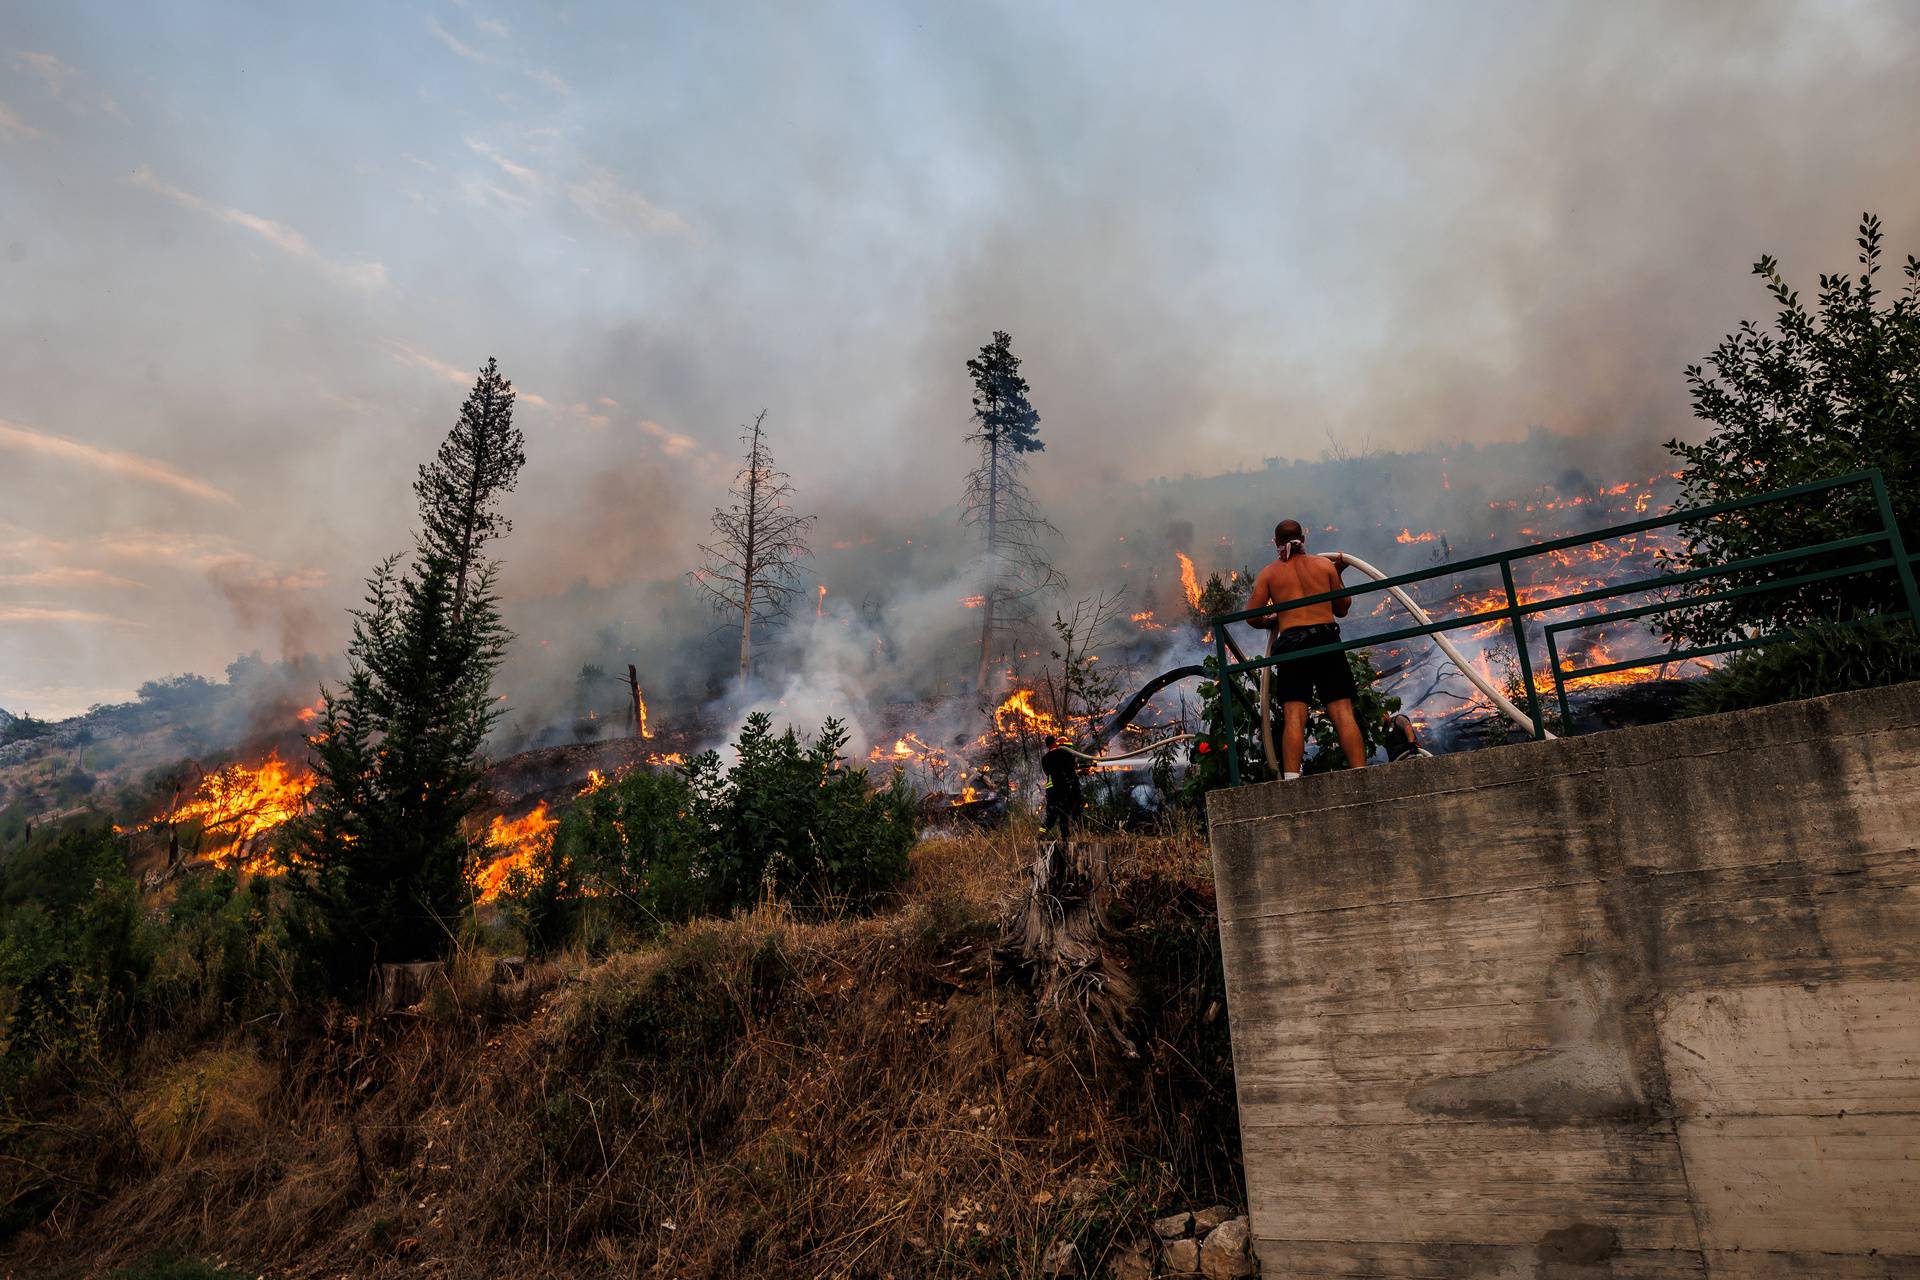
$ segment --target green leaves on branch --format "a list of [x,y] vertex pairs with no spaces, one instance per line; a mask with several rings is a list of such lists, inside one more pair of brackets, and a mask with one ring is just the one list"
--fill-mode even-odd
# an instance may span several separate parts
[[[1815,310],[1786,283],[1774,258],[1763,257],[1753,266],[1778,308],[1772,332],[1745,321],[1700,364],[1685,369],[1695,415],[1715,428],[1697,445],[1671,440],[1666,447],[1684,462],[1680,476],[1683,506],[1714,504],[1873,467],[1882,469],[1910,553],[1920,529],[1920,262],[1909,255],[1902,272],[1907,283],[1889,303],[1876,279],[1884,267],[1880,220],[1864,214],[1858,237],[1860,273],[1821,275]],[[1903,608],[1896,577],[1883,572],[1764,592],[1671,615],[1665,629],[1671,641],[1700,644]],[[1863,485],[1798,502],[1769,505],[1689,526],[1682,567],[1706,566],[1868,532],[1882,523],[1872,496]],[[1869,548],[1820,561],[1800,561],[1759,573],[1710,579],[1693,589],[1696,595],[1885,555],[1884,548]]]
[[743,727],[732,769],[723,769],[718,753],[702,753],[673,772],[636,771],[580,799],[559,822],[549,854],[525,875],[510,879],[504,901],[535,947],[555,947],[569,939],[590,906],[602,907],[622,926],[647,933],[699,915],[723,914],[767,897],[783,898],[805,909],[827,911],[864,905],[902,880],[917,832],[916,799],[899,776],[877,789],[864,770],[845,766],[846,730],[831,718],[809,743],[790,728],[776,736],[768,716],[756,712]]

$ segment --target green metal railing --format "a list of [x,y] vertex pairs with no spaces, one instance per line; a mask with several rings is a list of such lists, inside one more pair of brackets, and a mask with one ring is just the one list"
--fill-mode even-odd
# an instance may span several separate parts
[[[1277,604],[1210,617],[1219,677],[1232,688],[1232,677],[1285,663],[1500,621],[1509,623],[1536,739],[1547,736],[1523,621],[1532,615],[1770,567],[1843,551],[1885,544],[1887,553],[1874,559],[1642,606],[1551,623],[1542,628],[1564,730],[1571,731],[1571,714],[1566,691],[1568,681],[1642,667],[1678,662],[1769,644],[1792,635],[1781,632],[1583,668],[1562,667],[1558,636],[1579,628],[1645,617],[1845,577],[1895,570],[1908,608],[1879,618],[1908,618],[1920,630],[1920,587],[1915,586],[1914,557],[1907,553],[1881,471],[1871,469],[1736,500],[1693,508],[1424,569]],[[1880,519],[1880,528],[1864,534],[1539,600],[1521,601],[1512,568],[1516,562],[1655,529],[1696,522],[1739,511],[1862,484],[1871,486]],[[1269,656],[1229,663],[1227,626],[1337,599],[1354,597],[1498,566],[1507,602],[1503,607]],[[1221,699],[1230,784],[1240,784],[1239,753],[1232,697]]]

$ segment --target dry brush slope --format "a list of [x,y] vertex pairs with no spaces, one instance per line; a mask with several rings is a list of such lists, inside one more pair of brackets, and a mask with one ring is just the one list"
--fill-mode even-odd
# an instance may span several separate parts
[[1138,1062],[1108,1062],[1086,1051],[1072,1027],[1039,1025],[1016,974],[995,965],[998,895],[1017,885],[1026,847],[1011,836],[924,843],[909,887],[896,907],[868,919],[808,924],[777,908],[689,927],[658,947],[542,966],[520,987],[492,987],[477,955],[416,1015],[370,1021],[339,1015],[308,1035],[251,1033],[146,1064],[129,1106],[94,1107],[84,1121],[137,1153],[94,1170],[99,1195],[14,1244],[15,1267],[79,1260],[77,1274],[97,1273],[164,1243],[276,1276],[550,1273],[560,1275],[1033,1275],[1048,1243],[1073,1238],[1090,1261],[1140,1235],[1153,1212],[1241,1198],[1229,1050],[1205,853],[1195,840],[1129,842],[1119,858],[1121,949],[1142,987]]

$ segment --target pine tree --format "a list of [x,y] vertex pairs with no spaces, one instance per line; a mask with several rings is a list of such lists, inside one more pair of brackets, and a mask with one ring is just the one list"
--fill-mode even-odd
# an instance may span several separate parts
[[976,688],[984,689],[997,638],[1031,618],[1030,600],[1043,590],[1065,584],[1046,559],[1041,541],[1057,530],[1039,514],[1023,482],[1027,455],[1045,450],[1038,434],[1039,416],[1029,400],[1029,383],[1019,374],[1020,359],[1012,353],[1010,334],[995,330],[991,341],[966,365],[976,388],[972,399],[974,428],[966,439],[980,449],[980,461],[966,479],[963,522],[981,529],[983,540],[982,623]]
[[740,616],[739,673],[744,680],[751,673],[753,629],[756,619],[764,623],[785,616],[797,591],[796,574],[798,563],[811,553],[805,539],[816,517],[799,515],[789,505],[793,490],[785,473],[775,468],[764,437],[764,409],[740,437],[746,447],[744,463],[730,491],[731,505],[713,512],[714,542],[699,546],[707,561],[688,576],[718,612]]
[[296,940],[339,992],[351,992],[364,980],[371,965],[428,959],[443,953],[469,898],[470,851],[465,825],[479,803],[483,742],[499,715],[490,684],[510,638],[500,621],[496,596],[497,565],[481,556],[485,544],[507,528],[492,506],[520,466],[519,435],[510,428],[511,390],[490,361],[454,430],[416,486],[423,523],[410,564],[389,556],[368,577],[365,607],[354,612],[347,679],[337,688],[323,690],[323,714],[308,744],[316,781],[304,818],[290,825],[282,851],[296,905],[289,921]]
[[431,462],[421,465],[415,487],[422,511],[424,546],[450,562],[454,576],[453,610],[457,615],[465,606],[470,580],[488,542],[511,531],[511,522],[496,511],[497,498],[512,490],[524,461],[524,436],[512,423],[515,395],[510,382],[498,373],[496,361],[491,356],[480,372],[456,422]]

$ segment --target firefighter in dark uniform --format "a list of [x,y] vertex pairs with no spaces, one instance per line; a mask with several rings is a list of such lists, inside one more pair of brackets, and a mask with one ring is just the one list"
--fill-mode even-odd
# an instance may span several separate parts
[[1404,714],[1389,712],[1385,717],[1383,744],[1390,762],[1415,757],[1423,757],[1431,755],[1419,743],[1416,729],[1410,718]]
[[1045,738],[1046,750],[1040,761],[1045,778],[1045,807],[1042,834],[1057,830],[1062,839],[1070,837],[1074,828],[1080,823],[1084,802],[1076,759],[1054,735]]

